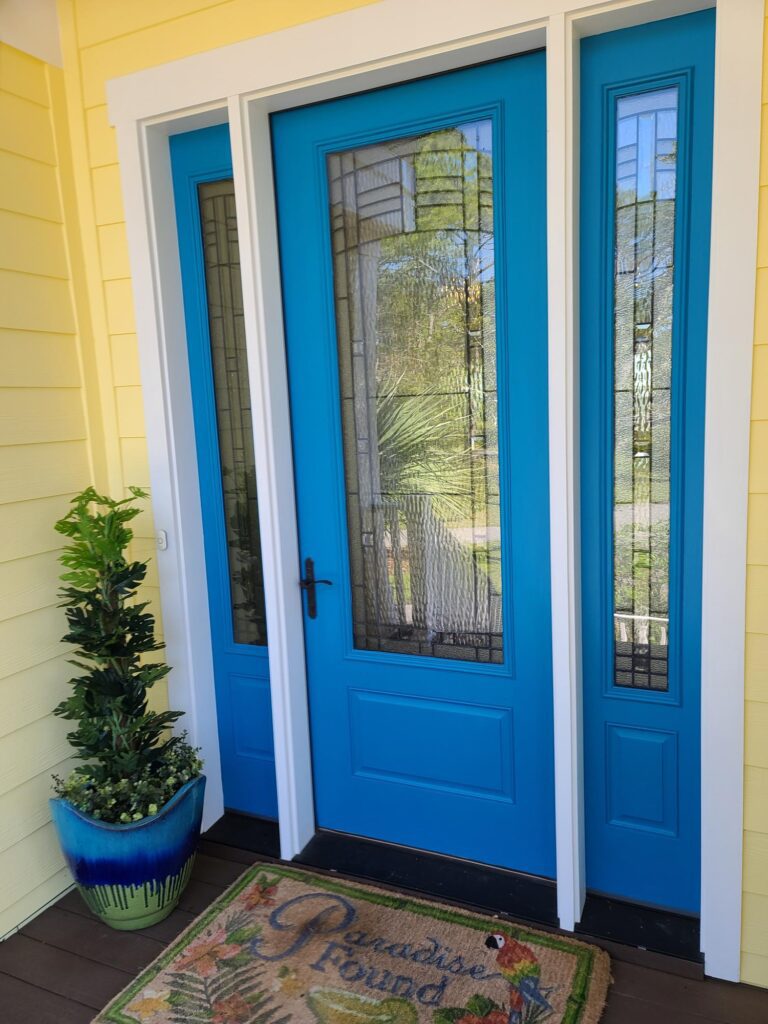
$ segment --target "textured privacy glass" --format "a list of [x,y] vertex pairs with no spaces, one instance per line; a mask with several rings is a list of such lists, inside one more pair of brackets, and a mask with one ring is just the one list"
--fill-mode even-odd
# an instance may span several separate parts
[[354,643],[357,648],[485,662],[502,662],[502,631],[491,128],[489,119],[330,155],[328,161],[353,608]]
[[670,505],[671,348],[673,302],[678,100],[676,87],[624,97],[616,102],[616,129],[614,385],[614,681],[617,686],[661,690],[668,690]]
[[201,217],[213,377],[229,572],[234,640],[238,643],[263,645],[267,643],[251,408],[244,327],[239,254],[233,182],[226,180],[199,184],[198,191]]

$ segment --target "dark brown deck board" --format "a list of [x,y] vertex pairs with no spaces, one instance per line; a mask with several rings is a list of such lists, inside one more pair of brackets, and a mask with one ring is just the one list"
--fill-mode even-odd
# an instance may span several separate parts
[[134,975],[142,970],[164,950],[167,942],[147,935],[146,932],[126,932],[119,943],[113,942],[113,930],[93,916],[82,916],[54,906],[33,920],[21,930],[21,935],[55,948],[75,952],[80,956]]
[[20,933],[0,945],[0,972],[65,998],[99,1010],[133,979],[133,974],[39,942]]
[[614,962],[613,969],[614,983],[612,989],[614,993],[652,1001],[681,1014],[687,1013],[726,1024],[730,1024],[734,1006],[738,1006],[738,1024],[766,1024],[768,1020],[768,991],[708,978],[693,980],[623,962]]
[[[98,1012],[255,861],[271,860],[251,852],[204,841],[188,888],[179,907],[165,921],[141,932],[123,933],[108,928],[92,915],[76,892],[69,893],[0,946],[0,1021],[4,1024],[88,1024]],[[613,955],[612,971],[614,980],[601,1024],[768,1024],[768,990],[702,978],[698,965],[601,941]]]
[[12,977],[0,974],[0,1008],[3,1024],[63,1024],[90,1024],[93,1017],[93,1009],[84,1005],[66,999]]

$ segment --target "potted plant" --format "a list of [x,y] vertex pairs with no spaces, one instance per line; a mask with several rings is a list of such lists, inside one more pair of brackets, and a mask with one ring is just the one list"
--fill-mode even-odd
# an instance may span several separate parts
[[154,618],[136,595],[146,575],[147,561],[129,561],[125,554],[134,534],[128,525],[140,512],[134,501],[148,496],[140,488],[130,488],[130,498],[115,501],[88,488],[75,498],[69,511],[55,526],[69,540],[60,557],[64,569],[60,594],[69,628],[63,640],[78,647],[73,663],[81,673],[71,680],[72,694],[55,709],[56,714],[77,724],[68,737],[81,763],[64,779],[54,776],[55,799],[51,800],[52,813],[66,861],[89,908],[112,927],[125,930],[146,927],[166,917],[178,902],[190,876],[200,830],[205,782],[197,751],[181,736],[170,731],[183,712],[150,710],[147,692],[171,671],[168,665],[148,658],[165,646],[156,640]]

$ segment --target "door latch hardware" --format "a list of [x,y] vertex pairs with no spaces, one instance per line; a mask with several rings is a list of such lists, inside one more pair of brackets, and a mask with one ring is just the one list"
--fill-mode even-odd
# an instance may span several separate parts
[[304,563],[305,575],[300,581],[300,587],[307,593],[307,614],[310,619],[315,619],[317,615],[316,585],[321,584],[331,586],[333,581],[325,579],[316,579],[314,571],[314,561],[310,558],[306,558]]

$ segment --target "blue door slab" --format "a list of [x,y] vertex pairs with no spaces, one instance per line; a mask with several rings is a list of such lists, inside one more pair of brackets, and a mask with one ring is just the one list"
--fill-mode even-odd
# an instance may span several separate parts
[[[272,124],[301,557],[314,559],[315,574],[333,585],[318,587],[316,617],[304,616],[316,810],[318,826],[552,877],[555,871],[548,497],[545,154],[545,57],[537,53],[273,115]],[[430,229],[427,205],[471,202],[493,210],[495,294],[490,303],[488,276],[439,285],[435,308],[447,310],[450,287],[463,316],[482,292],[485,326],[468,324],[465,335],[470,348],[495,319],[496,383],[486,385],[498,395],[498,439],[469,437],[466,446],[499,464],[500,523],[478,533],[474,552],[493,550],[499,570],[473,570],[472,585],[501,606],[504,643],[483,639],[457,653],[455,645],[469,641],[445,628],[415,630],[417,600],[446,608],[464,562],[468,526],[436,527],[433,553],[416,543],[418,487],[365,506],[344,456],[368,459],[370,436],[361,433],[365,407],[347,407],[347,432],[342,431],[342,405],[363,372],[366,345],[377,344],[376,373],[383,378],[386,346],[409,344],[408,316],[392,336],[380,316],[392,275],[424,259],[408,240]],[[336,239],[343,232],[358,239],[361,249],[347,252],[349,283],[357,273],[377,280],[379,306],[360,300],[362,325],[351,324],[351,380],[339,367],[343,270]],[[379,596],[368,590],[364,599],[391,606],[384,617],[402,624],[372,640],[361,623],[359,574],[381,557]],[[419,192],[426,157],[451,136],[464,156],[444,154],[444,173]],[[380,437],[392,437],[390,410],[380,391],[369,411]],[[388,217],[397,217],[401,239],[377,250],[364,240],[387,236]],[[358,546],[349,525],[358,514],[374,522]],[[427,339],[401,361],[404,377],[429,348]],[[423,574],[431,573],[432,596],[417,593],[417,557]],[[435,390],[452,351],[435,355]],[[400,546],[408,540],[409,570],[402,570]],[[410,526],[376,526],[393,514]],[[429,507],[423,514],[430,524],[435,497],[425,484]],[[457,237],[447,228],[442,239],[448,251]],[[371,164],[374,145],[390,153]],[[465,182],[465,199],[455,199],[460,175]],[[356,193],[357,214],[347,205],[349,189]],[[454,557],[453,576],[440,562]]]
[[[242,611],[244,588],[261,586],[253,564],[233,555],[232,514],[225,510],[210,323],[210,296],[206,281],[200,189],[212,183],[222,183],[222,190],[233,207],[231,192],[232,167],[228,124],[173,136],[170,145],[181,269],[188,356],[203,527],[220,752],[225,806],[229,809],[271,818],[277,817],[277,807],[267,645],[263,636],[260,643],[239,642],[232,616]],[[237,276],[227,278],[232,291],[230,298],[215,300],[239,316],[242,310]],[[228,244],[237,255],[237,228],[232,215],[225,226]],[[243,367],[239,366],[239,385],[242,390]],[[235,584],[239,587],[239,599],[232,597]],[[250,410],[247,394],[241,399]],[[249,479],[247,486],[253,490],[255,483]]]

